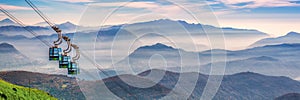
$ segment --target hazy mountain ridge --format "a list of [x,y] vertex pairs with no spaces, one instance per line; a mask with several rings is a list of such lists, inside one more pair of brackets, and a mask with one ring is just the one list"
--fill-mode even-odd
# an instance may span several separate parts
[[300,43],[299,40],[300,42],[300,33],[296,32],[290,32],[286,34],[286,35],[278,37],[272,38],[268,38],[262,39],[249,46],[250,47],[256,47],[268,45],[274,45],[286,43],[291,43],[289,44],[296,43]]

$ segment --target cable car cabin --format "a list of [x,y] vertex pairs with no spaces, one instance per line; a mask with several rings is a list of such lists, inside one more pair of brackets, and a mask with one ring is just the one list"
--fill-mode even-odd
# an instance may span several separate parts
[[75,75],[79,74],[79,71],[78,64],[74,62],[72,62],[71,65],[71,67],[68,67],[68,74],[71,75]]
[[62,53],[62,49],[60,48],[55,47],[51,47],[50,49],[49,47],[49,60],[52,61],[56,61],[60,60]]
[[62,55],[60,60],[59,61],[59,68],[69,68],[71,65],[71,57],[69,56]]

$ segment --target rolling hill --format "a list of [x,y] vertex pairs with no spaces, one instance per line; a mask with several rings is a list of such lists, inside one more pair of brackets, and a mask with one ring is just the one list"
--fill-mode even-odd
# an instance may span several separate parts
[[47,93],[46,92],[31,88],[28,88],[11,84],[11,83],[6,82],[0,79],[0,99],[3,100],[22,100],[20,99],[27,100],[35,100],[39,99],[48,100],[58,100]]

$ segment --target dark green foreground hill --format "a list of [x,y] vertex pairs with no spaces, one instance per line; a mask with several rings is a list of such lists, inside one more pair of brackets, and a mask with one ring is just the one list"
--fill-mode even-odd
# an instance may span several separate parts
[[10,83],[6,82],[2,80],[0,80],[0,100],[57,100],[57,99],[51,96],[47,93],[43,91],[35,89],[23,87],[21,86],[14,85]]

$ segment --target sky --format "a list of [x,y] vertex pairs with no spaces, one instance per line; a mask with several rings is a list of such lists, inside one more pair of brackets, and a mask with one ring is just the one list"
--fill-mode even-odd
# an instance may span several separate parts
[[[68,21],[77,24],[87,26],[112,25],[128,23],[133,23],[158,19],[167,18],[177,20],[184,20],[190,23],[197,23],[206,24],[223,27],[230,27],[248,29],[255,29],[269,34],[272,36],[280,36],[292,31],[300,32],[300,0],[133,0],[135,1],[129,0],[31,0],[37,7],[55,23],[62,23]],[[30,7],[24,0],[0,0],[0,6],[10,12],[25,23],[31,25],[43,21]],[[4,14],[0,13],[0,19],[8,18]],[[192,19],[195,17],[199,19],[199,20]]]

